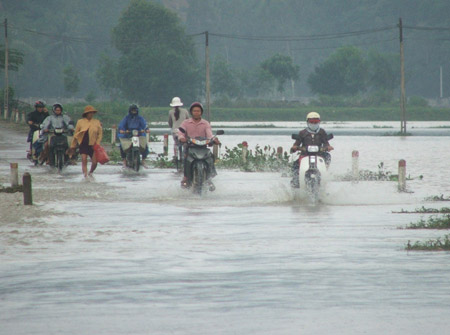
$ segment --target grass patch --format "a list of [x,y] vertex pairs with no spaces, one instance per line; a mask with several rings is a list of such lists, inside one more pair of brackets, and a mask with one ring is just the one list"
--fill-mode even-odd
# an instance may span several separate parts
[[376,129],[380,129],[391,128],[395,128],[392,126],[383,126],[373,125],[373,128]]
[[444,195],[442,194],[439,196],[432,196],[425,198],[425,201],[450,201],[450,197],[444,197]]
[[[384,162],[380,162],[378,166],[378,171],[363,170],[359,170],[358,180],[363,181],[398,181],[398,175],[391,174],[392,172],[385,170]],[[354,180],[352,172],[348,172],[348,173],[340,177],[341,180],[346,181],[350,181]]]
[[442,239],[440,238],[429,240],[424,242],[418,241],[416,241],[413,245],[409,240],[405,248],[406,250],[413,251],[449,251],[450,249],[450,235],[445,235]]
[[440,209],[432,208],[427,208],[423,206],[420,208],[418,208],[413,211],[407,211],[402,209],[401,211],[397,212],[393,211],[392,213],[408,214],[409,213],[418,214],[416,213],[431,214],[436,214],[440,213],[441,214],[446,213],[450,213],[450,208],[448,207],[444,207]]
[[421,219],[421,220],[415,223],[411,223],[404,229],[450,229],[450,214],[446,214],[440,217],[436,216],[432,216],[426,220]]
[[157,159],[154,161],[152,161],[150,162],[151,166],[155,167],[156,168],[166,168],[171,169],[176,167],[174,162],[173,159],[169,159],[168,156],[160,155],[158,155]]
[[383,136],[412,136],[412,134],[407,132],[406,133],[398,132],[395,132],[391,133],[384,133]]

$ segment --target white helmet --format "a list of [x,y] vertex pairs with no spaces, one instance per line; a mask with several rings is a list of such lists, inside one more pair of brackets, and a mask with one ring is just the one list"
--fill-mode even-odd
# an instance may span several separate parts
[[183,104],[180,99],[179,97],[174,97],[171,102],[170,105],[172,107],[179,107],[183,106]]
[[308,113],[306,118],[307,124],[308,129],[312,132],[316,133],[319,131],[320,127],[320,115],[316,112],[311,112],[309,113]]
[[315,112],[311,112],[309,113],[308,113],[306,117],[306,121],[308,121],[310,119],[318,119],[320,122],[320,117],[319,113]]

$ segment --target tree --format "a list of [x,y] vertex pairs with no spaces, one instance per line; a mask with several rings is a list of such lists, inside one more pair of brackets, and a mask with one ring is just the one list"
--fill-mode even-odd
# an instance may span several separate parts
[[120,53],[116,68],[111,69],[120,80],[111,83],[111,77],[105,76],[105,58],[101,64],[100,75],[99,79],[104,87],[117,88],[122,92],[125,98],[144,104],[166,105],[173,96],[183,96],[186,100],[195,98],[200,84],[198,67],[194,45],[190,37],[186,36],[184,29],[180,24],[179,18],[173,13],[159,4],[142,0],[132,0],[130,4],[120,17],[118,25],[113,28],[112,36],[113,44]]
[[346,46],[339,49],[322,63],[315,67],[314,71],[309,76],[307,82],[312,92],[317,94],[350,96],[366,90],[366,80],[368,71],[367,67],[367,63],[363,57],[361,50],[352,46]]
[[96,72],[97,81],[104,92],[105,92],[113,99],[117,98],[120,94],[119,71],[118,66],[118,62],[114,60],[110,57],[106,55],[102,54],[99,61],[99,67]]
[[386,90],[391,92],[399,86],[400,80],[400,67],[399,60],[397,55],[388,55],[379,53],[375,51],[370,51],[368,57],[368,65],[369,71],[368,82],[369,86],[370,86],[377,90]]
[[[19,66],[23,64],[23,59],[24,55],[22,52],[15,49],[9,49],[8,52],[8,64],[9,62],[8,70],[17,71],[18,71],[19,67]],[[4,45],[0,45],[0,69],[5,69],[5,47]]]
[[73,95],[77,93],[79,90],[79,86],[80,80],[78,72],[74,67],[72,64],[66,66],[63,70],[64,78],[64,86],[65,92]]
[[298,80],[299,76],[299,65],[294,65],[291,57],[279,54],[276,54],[262,63],[261,66],[264,70],[268,71],[278,82],[277,89],[280,93],[283,93],[286,81],[291,80]]
[[242,70],[240,73],[240,80],[242,83],[242,96],[251,96],[260,97],[262,96],[267,97],[268,92],[272,92],[276,81],[274,77],[267,71],[260,66],[247,70]]
[[240,91],[239,84],[237,79],[236,74],[227,62],[223,58],[219,57],[213,64],[211,74],[211,82],[212,90],[213,94],[220,96],[226,96],[230,98],[234,98],[239,96]]

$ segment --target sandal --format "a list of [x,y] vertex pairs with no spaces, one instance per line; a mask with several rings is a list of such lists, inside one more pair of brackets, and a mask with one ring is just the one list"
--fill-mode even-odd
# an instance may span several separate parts
[[187,179],[183,178],[183,180],[181,182],[181,187],[184,188],[188,188],[188,184]]

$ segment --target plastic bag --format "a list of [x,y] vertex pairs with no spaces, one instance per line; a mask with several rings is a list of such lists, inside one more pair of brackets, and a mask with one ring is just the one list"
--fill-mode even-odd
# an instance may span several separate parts
[[104,164],[110,161],[105,149],[100,145],[99,144],[95,144],[93,147],[94,153],[96,157],[98,162],[103,165]]

